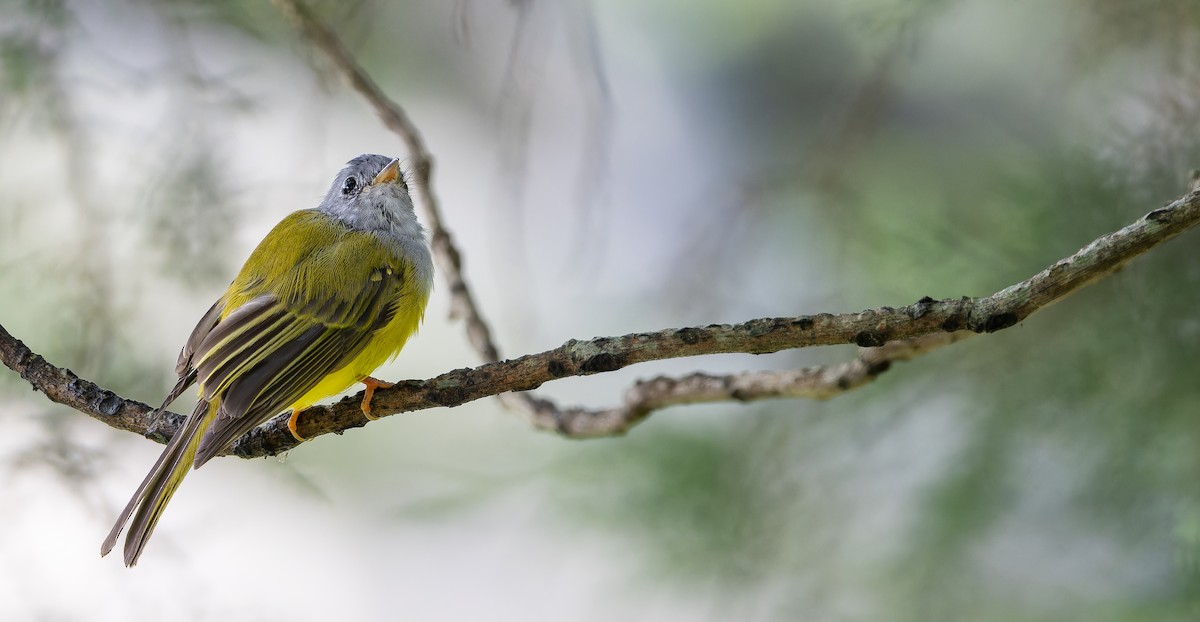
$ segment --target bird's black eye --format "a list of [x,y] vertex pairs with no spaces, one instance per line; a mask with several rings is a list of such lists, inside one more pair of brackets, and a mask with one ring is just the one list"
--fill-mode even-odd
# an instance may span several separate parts
[[348,177],[344,183],[342,190],[343,195],[348,195],[354,192],[358,186],[358,180],[354,177]]

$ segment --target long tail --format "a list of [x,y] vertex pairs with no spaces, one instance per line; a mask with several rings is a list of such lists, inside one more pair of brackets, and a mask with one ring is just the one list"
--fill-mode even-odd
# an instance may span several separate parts
[[197,447],[217,409],[202,399],[181,428],[170,441],[148,474],[121,513],[101,548],[101,556],[107,555],[115,545],[125,525],[137,509],[124,546],[124,561],[127,566],[135,565],[161,514],[177,488],[192,466]]

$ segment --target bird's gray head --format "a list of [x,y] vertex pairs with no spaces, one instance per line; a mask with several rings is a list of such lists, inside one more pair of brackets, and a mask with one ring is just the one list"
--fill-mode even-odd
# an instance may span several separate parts
[[423,233],[416,219],[407,184],[396,159],[374,154],[363,154],[349,161],[344,169],[338,174],[321,204],[319,209],[358,229],[388,231],[401,233]]
[[396,159],[378,155],[365,154],[352,159],[335,179],[318,209],[355,229],[372,233],[395,253],[406,259],[413,270],[414,281],[427,292],[432,286],[433,269],[430,250],[423,227],[418,222],[405,180]]

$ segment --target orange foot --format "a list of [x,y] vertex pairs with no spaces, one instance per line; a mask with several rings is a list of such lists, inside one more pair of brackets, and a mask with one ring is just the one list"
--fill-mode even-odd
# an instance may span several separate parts
[[289,430],[295,439],[300,442],[304,442],[307,440],[299,434],[296,427],[298,416],[301,411],[300,409],[293,409],[287,425]]
[[393,383],[382,381],[372,377],[366,376],[360,380],[365,386],[365,393],[362,401],[360,407],[365,417],[369,420],[375,420],[378,418],[371,415],[371,402],[374,392],[378,388],[389,388],[395,385]]

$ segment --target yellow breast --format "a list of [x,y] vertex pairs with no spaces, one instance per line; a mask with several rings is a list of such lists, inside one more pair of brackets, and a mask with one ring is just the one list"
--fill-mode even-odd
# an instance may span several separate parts
[[[429,295],[428,291],[413,291],[400,297],[396,313],[390,322],[377,332],[362,352],[346,366],[328,376],[290,407],[294,409],[303,409],[325,398],[342,392],[397,355],[411,336],[416,332],[422,319]],[[406,284],[406,288],[419,289],[411,284]]]
[[226,294],[223,320],[236,309],[263,295],[270,295],[295,314],[312,323],[326,323],[332,328],[368,327],[374,323],[354,314],[368,307],[358,298],[367,282],[379,282],[383,269],[387,278],[398,274],[398,284],[387,291],[381,305],[371,304],[370,308],[394,310],[391,320],[373,331],[357,356],[327,375],[290,406],[295,409],[302,409],[322,399],[340,393],[395,356],[419,327],[429,296],[428,270],[420,271],[410,259],[372,233],[351,229],[318,210],[305,210],[286,217],[256,248]]

